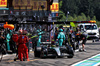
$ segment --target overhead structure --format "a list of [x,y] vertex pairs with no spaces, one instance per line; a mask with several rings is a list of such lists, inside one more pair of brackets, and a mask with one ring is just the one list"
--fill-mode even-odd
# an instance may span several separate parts
[[53,22],[43,21],[28,21],[21,23],[20,23],[17,21],[0,21],[0,23],[4,23],[8,22],[10,24],[31,24],[29,23],[36,24],[70,24],[71,22],[76,23],[96,23],[96,21],[92,20],[88,21],[59,21],[55,22],[57,21]]

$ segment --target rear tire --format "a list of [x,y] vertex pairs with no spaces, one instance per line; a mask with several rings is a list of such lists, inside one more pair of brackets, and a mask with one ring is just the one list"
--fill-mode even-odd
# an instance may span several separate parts
[[72,49],[69,54],[70,55],[66,57],[70,58],[73,58],[74,54],[74,51]]
[[70,55],[66,57],[70,58],[73,58],[74,54],[74,52],[73,48],[69,48],[68,54]]

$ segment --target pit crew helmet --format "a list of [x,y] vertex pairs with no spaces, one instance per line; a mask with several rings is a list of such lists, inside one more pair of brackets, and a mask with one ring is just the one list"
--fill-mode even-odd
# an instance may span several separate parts
[[59,29],[59,32],[63,32],[63,29]]

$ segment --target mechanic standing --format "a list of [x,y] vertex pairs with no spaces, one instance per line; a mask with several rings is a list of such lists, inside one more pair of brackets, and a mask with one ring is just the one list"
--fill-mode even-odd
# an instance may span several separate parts
[[15,60],[18,59],[18,42],[17,44],[18,38],[18,34],[13,34],[12,36],[12,40],[15,42],[16,46],[15,50],[16,48],[16,55]]
[[42,36],[41,35],[43,32],[41,30],[37,30],[38,34],[38,37],[37,46],[40,46]]
[[[20,30],[20,34],[17,43],[18,43],[18,56],[20,60],[23,61],[23,57],[24,57],[24,59],[26,59],[27,61],[30,61],[28,56],[28,48],[27,48],[26,43],[29,41],[28,37],[26,35],[23,35],[26,34],[26,32],[22,30]],[[23,34],[23,33],[25,33]]]
[[81,32],[78,26],[77,30],[76,30],[78,35],[76,35],[76,39],[78,42],[78,44],[81,39],[82,41],[82,49],[79,49],[79,51],[87,51],[85,50],[85,46],[87,39],[87,35]]
[[45,34],[46,29],[45,28],[43,32],[41,29],[39,29],[38,31],[37,29],[38,35],[37,47],[38,46],[40,46],[42,35],[44,32]]
[[87,39],[87,34],[86,36],[83,32],[83,34],[81,34],[82,42],[82,51],[85,51],[86,52],[85,46]]
[[65,39],[65,34],[63,33],[63,29],[59,29],[59,33],[57,37],[57,41],[59,42],[59,46],[62,46],[63,42]]
[[9,43],[11,38],[12,32],[9,28],[8,31],[8,32],[6,36],[7,45],[7,49],[9,52],[10,48],[10,44]]

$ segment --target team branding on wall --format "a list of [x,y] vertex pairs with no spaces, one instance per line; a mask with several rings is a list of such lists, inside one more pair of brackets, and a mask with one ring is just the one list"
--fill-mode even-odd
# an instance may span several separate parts
[[59,10],[59,3],[54,3],[50,6],[50,10],[53,12],[58,12]]
[[44,10],[47,10],[47,1],[45,0],[42,1],[38,0],[13,0],[13,3],[14,9],[19,9],[20,6],[20,9],[24,9],[28,8],[26,9],[38,10],[42,10],[41,5],[43,5],[45,7]]
[[53,3],[50,7],[50,9],[52,13],[51,12],[52,17],[58,17],[60,15],[58,14],[59,8],[59,3],[55,2],[53,2]]
[[6,7],[7,5],[7,0],[0,0],[0,7]]

